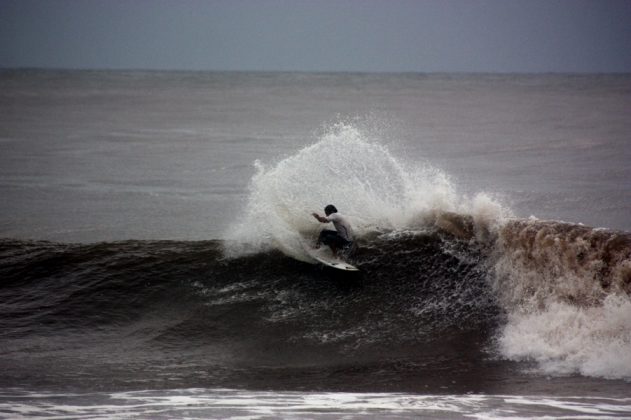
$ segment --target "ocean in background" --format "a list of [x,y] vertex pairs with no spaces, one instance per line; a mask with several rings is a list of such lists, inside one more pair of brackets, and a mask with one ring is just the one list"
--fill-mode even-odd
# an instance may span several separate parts
[[[358,74],[146,72],[5,70],[0,71],[0,282],[0,416],[9,418],[190,417],[209,418],[470,417],[631,418],[631,75]],[[300,243],[316,236],[321,226],[309,215],[333,202],[352,222],[359,246],[349,260],[362,271],[353,276],[311,264]]]

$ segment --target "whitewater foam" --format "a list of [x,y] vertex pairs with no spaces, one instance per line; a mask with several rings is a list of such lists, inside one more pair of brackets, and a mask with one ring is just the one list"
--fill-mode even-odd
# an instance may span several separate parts
[[282,392],[191,388],[182,389],[151,390],[110,393],[105,392],[78,394],[63,394],[27,392],[15,389],[0,392],[0,413],[15,418],[37,417],[80,419],[85,418],[106,419],[114,417],[135,418],[246,418],[250,419],[277,418],[312,418],[331,419],[340,418],[359,419],[375,417],[389,419],[425,418],[446,419],[457,417],[462,418],[498,419],[539,417],[543,413],[552,418],[626,418],[631,404],[630,398],[607,398],[501,395],[423,395],[404,393],[299,392]]
[[509,319],[501,335],[500,347],[503,354],[512,360],[535,360],[544,372],[554,374],[566,374],[579,373],[585,375],[616,379],[631,379],[631,301],[620,296],[607,296],[602,305],[584,308],[560,302],[551,302],[543,310],[531,312],[518,311],[510,314]]
[[631,282],[631,238],[626,234],[557,222],[532,220],[516,221],[506,225],[502,230],[496,248],[497,258],[494,262],[494,285],[500,301],[508,315],[508,320],[499,336],[499,349],[504,356],[513,360],[531,360],[536,362],[539,369],[550,374],[580,374],[604,378],[631,379],[631,299],[628,292]]

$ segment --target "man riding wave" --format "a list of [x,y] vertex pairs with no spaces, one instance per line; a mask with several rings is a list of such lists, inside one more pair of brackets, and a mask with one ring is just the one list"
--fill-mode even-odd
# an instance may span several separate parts
[[353,244],[353,234],[351,226],[346,217],[340,214],[334,205],[330,204],[324,208],[325,216],[321,216],[316,213],[311,213],[319,222],[324,223],[332,222],[335,228],[335,231],[326,229],[321,231],[316,246],[317,248],[322,243],[330,247],[335,257],[339,249],[349,249]]

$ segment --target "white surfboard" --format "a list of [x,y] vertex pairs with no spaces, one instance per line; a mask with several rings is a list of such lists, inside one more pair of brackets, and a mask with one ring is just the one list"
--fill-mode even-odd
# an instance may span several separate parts
[[314,248],[306,243],[302,242],[303,249],[306,251],[309,256],[318,262],[329,267],[346,271],[359,271],[358,268],[340,259],[333,256],[331,251],[329,247],[324,245],[317,249]]

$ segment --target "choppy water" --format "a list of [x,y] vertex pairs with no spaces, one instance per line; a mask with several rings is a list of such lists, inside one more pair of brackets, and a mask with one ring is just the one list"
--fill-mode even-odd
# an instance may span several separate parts
[[[284,416],[336,418],[343,415],[390,417],[622,417],[631,415],[631,223],[631,170],[629,166],[631,79],[627,76],[511,76],[141,73],[4,71],[0,79],[0,193],[0,279],[0,414],[6,416],[90,417],[109,416],[169,417]],[[350,260],[362,270],[353,276],[310,264],[299,243],[316,235],[320,227],[309,214],[332,202],[351,219],[360,245]]]

